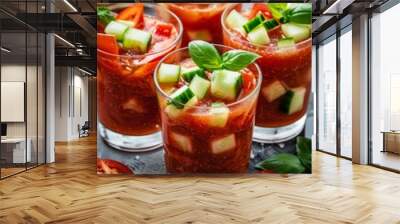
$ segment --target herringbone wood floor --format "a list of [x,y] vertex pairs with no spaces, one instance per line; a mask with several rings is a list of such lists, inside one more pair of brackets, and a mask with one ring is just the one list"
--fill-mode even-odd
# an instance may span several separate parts
[[19,175],[0,181],[0,223],[170,223],[174,224],[185,223],[333,223],[400,223],[400,175],[375,168],[366,166],[353,165],[348,161],[317,152],[313,155],[313,175],[297,175],[283,176],[277,175],[193,177],[133,177],[129,176],[99,177],[95,173],[96,147],[94,138],[87,138],[80,141],[57,145],[57,163],[43,166]]

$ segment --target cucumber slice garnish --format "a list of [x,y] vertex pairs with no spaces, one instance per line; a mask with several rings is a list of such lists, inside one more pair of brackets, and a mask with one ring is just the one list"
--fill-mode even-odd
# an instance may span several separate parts
[[226,19],[226,23],[230,29],[237,29],[239,32],[244,34],[246,33],[243,27],[243,25],[247,23],[248,21],[248,19],[235,10],[232,10],[229,14]]
[[294,88],[289,90],[284,96],[284,97],[281,102],[281,110],[285,113],[289,115],[293,114],[302,110],[303,107],[306,90],[306,88],[302,87],[297,87],[299,88]]
[[114,21],[111,21],[105,28],[104,32],[107,34],[113,35],[117,37],[115,38],[120,41],[123,40],[124,36],[128,29],[129,28],[126,24]]
[[159,68],[158,71],[158,79],[160,83],[175,83],[179,80],[180,72],[181,69],[179,65],[170,64],[162,63]]
[[271,19],[263,22],[263,26],[268,30],[270,30],[278,26],[279,25],[277,21],[273,19]]
[[169,103],[174,105],[175,106],[179,109],[182,109],[188,101],[194,97],[195,96],[188,86],[185,85],[183,86],[170,95],[171,100],[170,101]]
[[221,70],[217,70],[213,71],[211,82],[211,94],[215,97],[217,98],[226,100],[231,101],[235,100],[237,96],[240,91],[242,84],[242,78],[240,73],[238,72],[223,69]]
[[263,15],[262,14],[258,14],[258,15],[243,25],[243,29],[247,32],[246,33],[252,32],[251,31],[260,25],[265,19]]
[[251,33],[248,33],[247,39],[248,39],[250,43],[257,45],[264,45],[269,43],[270,41],[268,34],[264,26],[260,26],[258,27],[250,32]]
[[175,105],[171,104],[170,104],[166,106],[164,110],[167,115],[170,119],[177,119],[183,112],[183,110],[182,109],[178,109]]
[[126,32],[123,39],[123,47],[129,49],[134,49],[140,52],[141,53],[146,53],[147,51],[148,46],[151,41],[151,37],[152,37],[151,33],[140,30],[133,28],[129,28]]
[[263,95],[270,104],[272,102],[284,95],[287,91],[280,81],[277,80],[262,89],[262,93]]
[[202,68],[200,68],[196,66],[195,67],[189,68],[182,68],[181,73],[182,78],[186,81],[189,82],[193,79],[195,75],[197,75],[203,78],[205,78],[205,70]]
[[189,86],[190,89],[195,95],[198,99],[203,99],[207,92],[211,84],[211,82],[197,75],[192,79],[192,80]]
[[226,152],[236,147],[236,142],[234,133],[229,135],[215,140],[211,142],[211,149],[214,154],[218,154]]
[[295,46],[295,42],[293,38],[291,37],[287,37],[289,38],[284,38],[280,39],[277,43],[278,48],[283,49],[283,48],[287,48]]
[[305,25],[290,23],[286,23],[288,24],[283,24],[282,23],[281,28],[283,32],[286,37],[291,37],[293,38],[295,42],[299,42],[303,40],[305,40],[309,38],[311,34],[309,26]]
[[173,132],[170,133],[171,140],[175,143],[175,147],[176,147],[184,152],[192,152],[192,144],[191,140],[189,136],[187,136]]
[[211,117],[209,124],[210,126],[214,127],[218,127],[222,128],[226,126],[229,116],[230,111],[228,107],[223,103],[215,102],[217,103],[212,103],[210,111]]

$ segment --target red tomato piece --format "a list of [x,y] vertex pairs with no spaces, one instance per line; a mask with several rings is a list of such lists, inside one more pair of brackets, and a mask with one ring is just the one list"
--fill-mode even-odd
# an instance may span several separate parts
[[97,36],[97,48],[103,51],[114,54],[119,54],[119,47],[115,36],[106,34],[98,33]]
[[171,32],[173,28],[172,24],[159,24],[156,26],[155,33],[158,35],[169,37],[171,34]]
[[252,18],[255,17],[260,11],[267,19],[272,18],[272,15],[267,6],[266,3],[255,3],[253,6],[251,11],[249,15],[249,18]]

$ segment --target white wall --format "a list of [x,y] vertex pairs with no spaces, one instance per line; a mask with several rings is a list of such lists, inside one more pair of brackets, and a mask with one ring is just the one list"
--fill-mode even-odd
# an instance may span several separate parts
[[88,78],[83,76],[83,73],[74,68],[68,67],[56,67],[55,110],[55,141],[68,141],[76,139],[79,137],[78,128],[78,124],[83,125],[88,119]]

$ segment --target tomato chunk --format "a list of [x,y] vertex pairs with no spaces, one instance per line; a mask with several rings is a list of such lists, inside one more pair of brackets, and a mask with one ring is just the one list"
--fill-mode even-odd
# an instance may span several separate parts
[[106,34],[98,33],[97,36],[97,45],[98,49],[99,49],[106,52],[114,54],[119,54],[119,47],[115,36]]
[[172,24],[157,24],[155,31],[156,34],[159,35],[169,37],[171,34],[173,28]]

